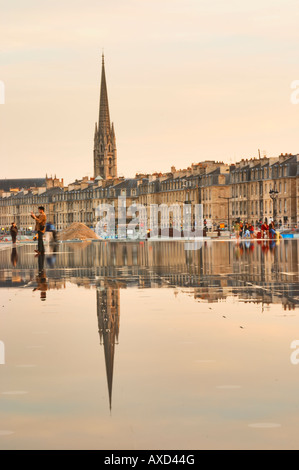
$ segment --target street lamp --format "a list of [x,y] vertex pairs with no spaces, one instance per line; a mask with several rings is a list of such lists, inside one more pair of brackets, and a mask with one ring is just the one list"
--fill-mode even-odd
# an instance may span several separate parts
[[269,194],[273,204],[273,220],[275,224],[277,213],[277,200],[279,192],[277,189],[271,189],[269,192]]

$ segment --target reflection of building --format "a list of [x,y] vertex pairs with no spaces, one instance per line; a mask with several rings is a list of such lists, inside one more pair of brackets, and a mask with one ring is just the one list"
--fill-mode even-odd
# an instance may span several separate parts
[[[215,241],[203,243],[200,249],[193,251],[186,251],[184,242],[145,242],[137,243],[115,242],[73,243],[60,245],[60,250],[56,254],[55,263],[49,264],[46,256],[48,297],[51,297],[51,290],[67,288],[67,282],[96,291],[98,327],[101,345],[103,345],[110,409],[112,405],[112,392],[114,369],[115,347],[118,342],[120,326],[120,288],[173,288],[174,295],[180,290],[185,295],[193,296],[196,302],[223,302],[232,297],[239,302],[254,302],[263,305],[275,304],[282,305],[285,310],[294,308],[299,305],[298,277],[299,255],[299,241],[286,240],[278,244],[267,241],[231,241],[227,242]],[[32,251],[32,245],[18,247],[18,265],[14,267],[11,261],[11,250],[0,251],[0,287],[21,287],[32,289],[36,284],[37,260],[29,255]]]
[[118,342],[120,314],[120,297],[119,288],[107,286],[109,287],[97,287],[97,312],[99,332],[101,343],[104,347],[105,362],[109,397],[109,405],[111,410],[112,400],[112,394],[113,376],[114,362],[115,346]]
[[[242,241],[238,244],[234,241],[226,242],[216,241],[204,242],[200,249],[193,251],[186,251],[184,242],[140,242],[135,243],[115,242],[74,243],[61,245],[61,252],[56,254],[55,266],[49,265],[46,256],[46,264],[50,289],[54,286],[59,289],[60,282],[68,281],[87,288],[97,288],[107,284],[108,280],[113,280],[120,287],[138,287],[145,288],[169,286],[196,289],[196,298],[202,298],[208,301],[216,301],[231,295],[237,296],[240,300],[247,298],[256,301],[274,303],[283,303],[283,299],[298,305],[298,289],[299,241],[285,240],[279,243],[264,241]],[[28,254],[33,248],[29,245],[18,248],[18,266],[13,268],[11,262],[11,252],[7,250],[0,252],[0,286],[26,285],[34,280],[36,273],[36,260]]]

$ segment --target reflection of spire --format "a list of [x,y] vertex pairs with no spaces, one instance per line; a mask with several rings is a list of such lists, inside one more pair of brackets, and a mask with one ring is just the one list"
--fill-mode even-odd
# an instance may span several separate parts
[[118,344],[119,326],[119,288],[107,287],[97,288],[97,311],[99,331],[101,343],[104,345],[104,350],[106,370],[108,388],[109,398],[109,405],[111,411],[112,397],[113,374],[114,362],[115,344]]

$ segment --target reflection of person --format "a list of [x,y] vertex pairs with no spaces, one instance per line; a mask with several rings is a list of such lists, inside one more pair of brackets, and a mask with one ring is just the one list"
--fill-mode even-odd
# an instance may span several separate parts
[[46,301],[46,293],[48,289],[46,274],[44,267],[45,255],[43,254],[39,256],[38,261],[38,270],[39,268],[38,274],[36,278],[37,283],[37,287],[33,290],[34,292],[38,290],[40,291],[40,297],[42,301]]
[[12,249],[11,258],[11,262],[14,267],[18,266],[17,265],[18,259],[17,249],[15,248]]
[[54,267],[56,260],[57,249],[57,245],[53,245],[49,254],[46,258],[47,263],[50,268]]
[[38,249],[34,251],[39,255],[44,254],[45,252],[43,240],[43,236],[45,232],[46,228],[46,222],[47,220],[44,207],[41,206],[37,209],[39,210],[39,214],[37,217],[32,211],[31,216],[31,217],[36,220],[36,225],[35,230],[37,231],[38,237]]
[[276,241],[275,240],[271,240],[270,245],[270,250],[273,251],[274,251],[274,250],[276,246]]
[[16,222],[13,222],[10,229],[10,233],[12,238],[12,243],[15,244],[16,244],[16,240],[18,232],[18,229],[15,223]]

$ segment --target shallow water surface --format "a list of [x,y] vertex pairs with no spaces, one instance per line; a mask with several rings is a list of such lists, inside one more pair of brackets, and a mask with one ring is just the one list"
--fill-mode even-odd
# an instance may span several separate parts
[[0,449],[103,449],[110,450],[167,449],[171,450],[214,449],[299,449],[298,427],[299,423],[299,324],[298,311],[299,293],[298,278],[299,246],[297,241],[287,240],[279,244],[263,242],[208,241],[191,250],[182,242],[152,242],[128,243],[102,242],[62,244],[49,248],[44,258],[35,258],[32,244],[0,252],[0,343],[3,347],[2,364],[0,346]]

